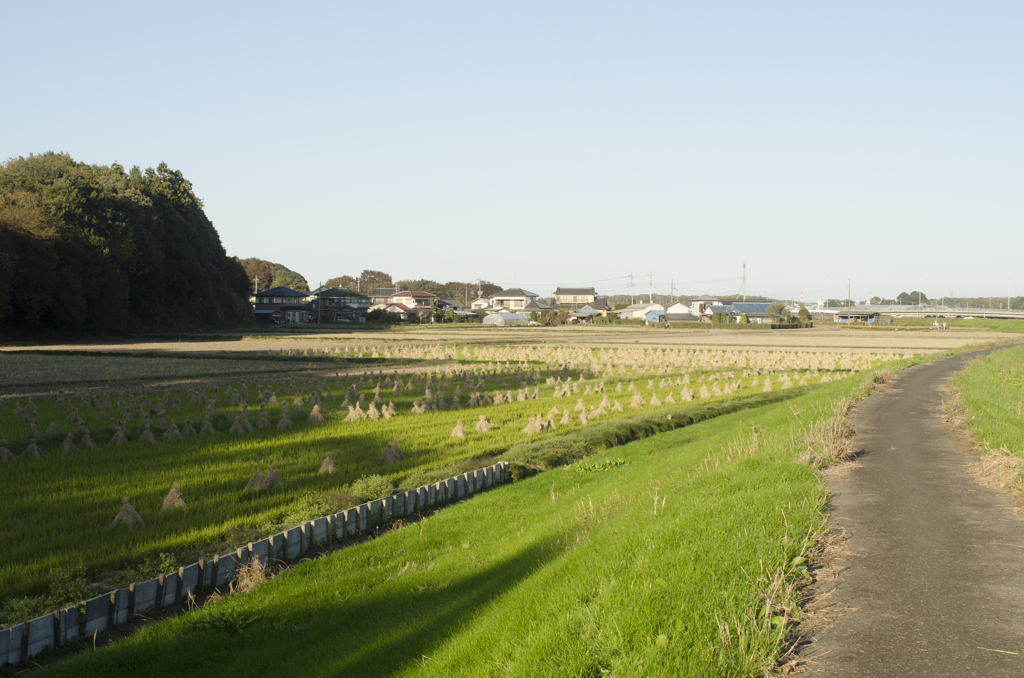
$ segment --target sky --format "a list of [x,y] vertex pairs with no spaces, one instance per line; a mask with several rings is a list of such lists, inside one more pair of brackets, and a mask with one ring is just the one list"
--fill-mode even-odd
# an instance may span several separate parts
[[6,65],[0,120],[0,159],[57,150],[89,163],[149,167],[165,162],[191,181],[230,256],[270,259],[302,273],[311,283],[368,268],[385,271],[396,279],[485,280],[549,295],[558,285],[591,285],[604,294],[637,293],[738,293],[745,261],[747,293],[812,301],[825,296],[863,298],[920,289],[931,297],[1024,295],[1024,116],[1022,2],[869,2],[398,2],[260,3],[0,2],[0,57]]

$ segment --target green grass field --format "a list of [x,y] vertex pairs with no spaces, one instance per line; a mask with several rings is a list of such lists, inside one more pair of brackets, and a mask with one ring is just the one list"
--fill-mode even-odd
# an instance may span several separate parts
[[[375,539],[289,570],[250,592],[223,599],[210,608],[149,626],[122,642],[45,669],[42,675],[97,676],[145,673],[152,676],[237,674],[258,670],[306,675],[427,676],[761,676],[784,642],[787,622],[799,612],[787,586],[802,577],[801,555],[820,520],[827,494],[811,468],[796,461],[805,448],[804,431],[833,416],[834,401],[861,392],[862,379],[845,379],[783,403],[729,415],[625,445],[476,497]],[[251,624],[232,632],[233,619]]]
[[968,425],[980,444],[986,448],[996,450],[1004,448],[1011,454],[1024,457],[1024,346],[1018,346],[999,352],[975,362],[956,382]]
[[[623,412],[608,411],[589,425],[681,407],[680,368],[669,375],[661,364],[643,362],[619,374],[573,381],[580,393],[554,398],[556,386],[543,380],[521,384],[540,399],[411,415],[413,400],[422,399],[423,376],[416,378],[416,388],[399,395],[382,386],[381,403],[394,402],[395,418],[345,422],[342,402],[348,383],[330,379],[326,386],[336,390],[335,400],[323,400],[325,423],[309,423],[310,405],[294,406],[295,393],[305,401],[322,382],[274,382],[275,397],[288,405],[292,426],[283,432],[276,429],[282,404],[266,406],[271,427],[237,435],[227,431],[241,407],[229,405],[228,387],[217,390],[220,402],[210,420],[218,432],[166,443],[161,436],[173,418],[180,427],[187,418],[198,431],[211,390],[195,403],[182,391],[149,393],[150,403],[178,400],[181,408],[164,412],[165,425],[154,423],[151,429],[159,443],[139,442],[143,425],[136,415],[125,428],[129,444],[109,445],[119,395],[101,420],[93,403],[72,399],[98,447],[64,454],[59,446],[77,426],[52,398],[36,400],[39,458],[22,456],[30,438],[30,425],[14,415],[27,401],[7,400],[0,427],[16,460],[0,464],[0,524],[5,546],[0,551],[0,597],[5,599],[3,623],[21,621],[32,601],[11,604],[17,597],[34,596],[39,607],[54,603],[44,595],[70,572],[118,586],[194,561],[198,553],[227,549],[305,520],[353,505],[331,506],[332,494],[366,474],[381,474],[400,486],[414,486],[451,475],[452,465],[501,454],[525,440],[536,441],[585,429],[576,410],[578,400],[590,411],[605,400],[622,404]],[[688,371],[694,381],[686,389],[737,385],[736,393],[698,400],[708,404],[762,393],[764,380],[741,376],[701,384],[703,377],[735,371],[720,366]],[[257,470],[266,473],[274,462],[286,485],[283,490],[249,493],[242,489]],[[520,385],[511,371],[485,377],[482,387],[474,376],[472,390],[518,394]],[[147,522],[144,528],[131,530],[110,525],[126,496]],[[176,481],[189,504],[187,512],[159,510],[164,497]],[[522,431],[531,418],[548,415],[557,405],[556,428],[527,436]],[[378,459],[392,438],[398,440],[406,458],[391,466]],[[464,405],[471,389],[453,379],[443,390],[448,404],[459,387]],[[378,378],[361,381],[358,391],[369,405]],[[332,453],[337,467],[333,475],[317,473],[327,452]],[[255,424],[257,388],[249,383],[250,420]],[[491,433],[477,433],[474,428],[480,415],[490,420]],[[460,419],[468,435],[452,439],[451,432]],[[640,410],[630,408],[630,400],[638,393],[647,403]],[[587,392],[604,383],[605,393]],[[558,423],[568,410],[570,423]],[[142,399],[138,391],[124,400]],[[652,395],[664,402],[651,406]],[[671,393],[678,404],[666,402]]]

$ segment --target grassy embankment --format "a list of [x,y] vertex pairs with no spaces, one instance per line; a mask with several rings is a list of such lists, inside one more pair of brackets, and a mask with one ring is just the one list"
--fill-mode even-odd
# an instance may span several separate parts
[[1024,346],[1018,346],[995,353],[976,362],[956,380],[956,384],[966,423],[981,446],[991,450],[1000,450],[1024,459]]
[[[150,676],[243,674],[254,670],[308,675],[761,676],[784,644],[787,623],[797,611],[791,585],[802,576],[802,555],[822,517],[827,493],[810,465],[799,461],[816,431],[835,418],[837,404],[862,393],[865,376],[831,383],[791,400],[733,414],[637,441],[476,497],[416,523],[285,572],[248,593],[228,597],[203,610],[149,626],[124,641],[46,669],[42,674],[79,677],[145,673]],[[537,444],[533,453],[543,457],[545,444]]]
[[[136,416],[125,431],[128,444],[111,446],[113,410],[98,420],[100,410],[75,402],[98,447],[93,450],[63,453],[59,445],[77,427],[52,399],[37,399],[40,458],[20,456],[29,443],[30,426],[16,417],[12,400],[0,415],[1,429],[17,459],[0,465],[0,521],[5,547],[0,550],[0,597],[40,596],[71,571],[115,585],[152,576],[192,561],[205,549],[226,549],[362,501],[345,493],[344,487],[366,474],[382,474],[397,485],[413,487],[464,470],[459,464],[479,467],[481,458],[498,455],[523,440],[539,440],[584,429],[575,408],[578,400],[591,409],[606,399],[623,404],[624,412],[609,411],[589,427],[643,413],[669,413],[681,405],[649,405],[654,393],[664,402],[672,392],[680,400],[680,386],[646,388],[648,376],[659,384],[664,377],[640,368],[627,375],[576,382],[581,393],[554,398],[555,386],[539,381],[540,399],[411,415],[412,400],[424,397],[422,391],[395,394],[391,389],[381,390],[382,401],[396,404],[396,418],[343,422],[347,409],[340,404],[346,382],[329,380],[337,399],[323,402],[325,424],[308,422],[309,405],[294,406],[294,392],[307,400],[314,384],[308,383],[293,391],[280,382],[273,387],[279,400],[287,403],[292,426],[283,432],[276,428],[283,404],[267,405],[271,427],[237,435],[227,432],[240,407],[228,405],[225,389],[218,390],[220,403],[210,418],[217,432],[165,443],[163,426],[151,426],[157,443],[139,442],[143,427]],[[170,394],[180,401],[180,410],[166,412],[166,426],[189,419],[198,431],[210,393],[193,403],[182,390]],[[242,489],[258,468],[265,474],[274,462],[285,483],[284,489],[253,494]],[[553,406],[570,413],[571,421],[529,436],[522,432],[530,418],[549,412]],[[145,528],[131,531],[110,524],[126,496],[147,522]],[[25,611],[50,602],[26,600],[2,606],[3,623],[22,621]],[[188,512],[159,510],[164,497],[176,481],[188,502]],[[742,387],[732,396],[713,396],[700,403],[715,403],[761,394],[762,386],[752,386],[753,378],[740,378]],[[378,459],[391,440],[397,438],[406,458],[389,466]],[[502,388],[507,376],[489,376],[480,391],[488,394]],[[333,453],[337,471],[329,475],[317,473],[328,451]],[[478,434],[474,429],[479,415],[487,417],[492,431]],[[357,391],[370,403],[374,381],[363,382]],[[701,387],[697,380],[720,370],[692,371],[694,392]],[[639,411],[628,406],[636,392],[648,403]],[[459,419],[464,423],[466,438],[450,437]],[[251,421],[256,421],[255,392],[250,391]],[[446,402],[452,402],[457,383],[445,388]],[[584,394],[604,381],[608,392]],[[627,390],[635,380],[638,392]]]

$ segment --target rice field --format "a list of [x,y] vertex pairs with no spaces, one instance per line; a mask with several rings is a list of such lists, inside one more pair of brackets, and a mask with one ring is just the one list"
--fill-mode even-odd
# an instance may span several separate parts
[[[791,622],[801,615],[796,586],[805,578],[806,555],[828,495],[810,465],[801,462],[807,432],[836,416],[834,404],[862,394],[862,379],[841,379],[782,403],[733,414],[642,440],[479,496],[416,523],[285,572],[247,593],[228,597],[192,613],[149,625],[125,640],[47,667],[42,675],[83,677],[141,673],[153,676],[218,675],[249,672],[255,666],[272,673],[377,676],[772,676]],[[246,627],[234,630],[229,621],[242,620]]]
[[[571,433],[597,422],[683,407],[688,401],[710,403],[830,381],[897,356],[886,354],[859,354],[628,348],[595,350],[569,346],[436,346],[378,353],[382,357],[449,362],[414,373],[379,373],[306,380],[264,374],[218,388],[145,391],[113,383],[108,393],[0,400],[0,499],[0,596],[6,603],[18,597],[44,595],[59,573],[81,570],[91,579],[114,583],[127,572],[185,561],[204,549],[241,543],[331,510],[330,501],[353,501],[352,482],[376,474],[393,484],[415,486],[463,461],[501,455],[518,443]],[[126,496],[146,526],[130,530],[111,524]],[[256,473],[269,474],[273,464],[284,488],[255,492],[244,489]],[[160,510],[173,483],[179,486],[188,510]],[[401,457],[382,462],[382,454],[394,440]],[[319,473],[329,453],[333,457],[334,473]]]

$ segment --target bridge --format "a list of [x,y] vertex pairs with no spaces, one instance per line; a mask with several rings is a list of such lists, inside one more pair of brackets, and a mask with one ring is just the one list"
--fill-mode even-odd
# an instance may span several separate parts
[[863,305],[839,308],[835,307],[813,310],[812,313],[826,313],[840,315],[845,315],[848,311],[858,315],[869,315],[876,314],[889,317],[922,317],[945,318],[981,318],[1024,319],[1024,310],[1018,309],[994,308],[968,308],[939,305]]

